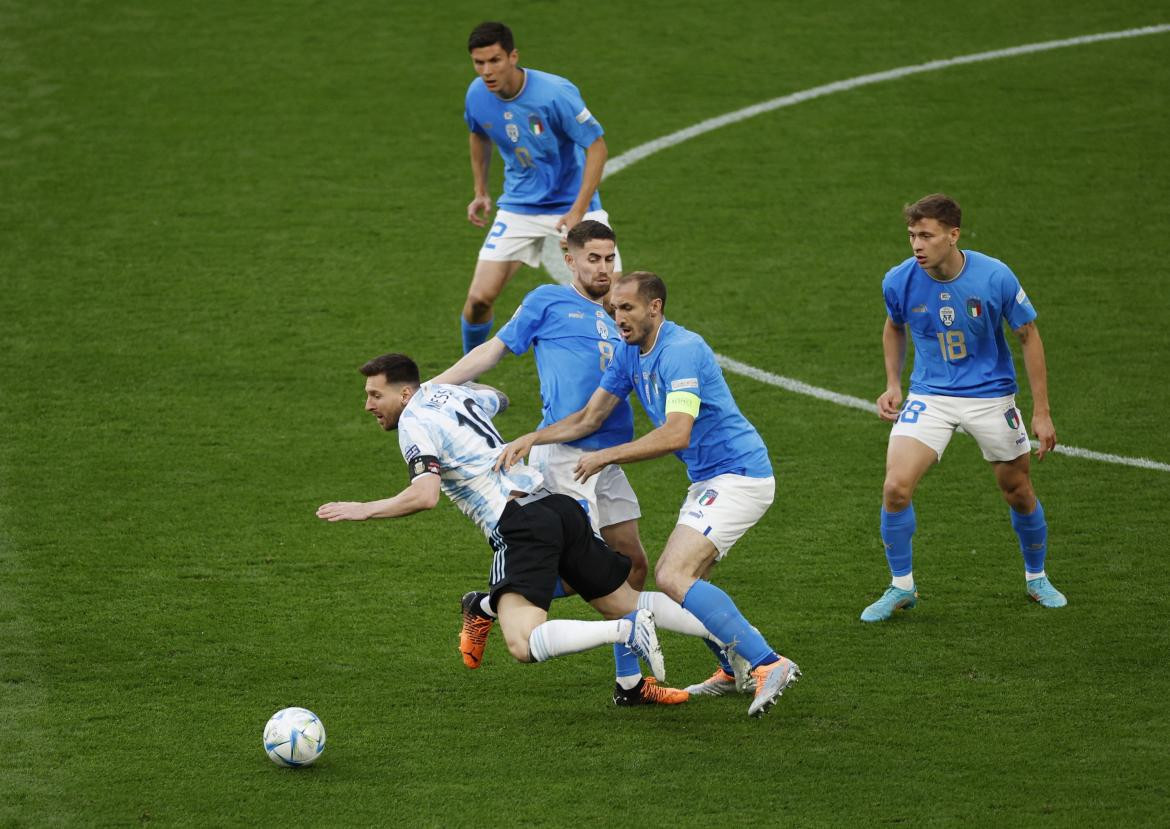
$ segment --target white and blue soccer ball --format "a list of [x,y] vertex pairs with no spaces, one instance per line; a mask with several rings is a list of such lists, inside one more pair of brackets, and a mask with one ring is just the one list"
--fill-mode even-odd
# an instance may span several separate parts
[[326,742],[326,733],[322,722],[313,712],[301,707],[289,707],[278,711],[268,720],[263,733],[263,747],[269,758],[277,765],[291,767],[307,766],[315,762],[324,750]]

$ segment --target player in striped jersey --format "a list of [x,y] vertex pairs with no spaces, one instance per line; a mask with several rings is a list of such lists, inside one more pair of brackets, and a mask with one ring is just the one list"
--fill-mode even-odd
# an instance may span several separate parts
[[[366,502],[329,502],[318,508],[317,517],[330,522],[401,517],[435,507],[443,492],[485,533],[494,552],[490,582],[491,598],[510,652],[520,662],[534,662],[622,641],[649,664],[657,680],[665,677],[655,625],[705,638],[707,630],[680,607],[657,602],[654,611],[640,606],[640,594],[625,583],[631,564],[594,534],[583,508],[570,497],[547,492],[539,472],[521,464],[504,473],[494,468],[504,444],[491,419],[508,400],[494,389],[419,382],[418,366],[404,354],[385,354],[366,363],[360,370],[366,378],[366,408],[386,431],[399,430],[400,451],[409,468],[410,484],[394,497]],[[547,613],[557,579],[564,580],[609,621],[548,620]]]

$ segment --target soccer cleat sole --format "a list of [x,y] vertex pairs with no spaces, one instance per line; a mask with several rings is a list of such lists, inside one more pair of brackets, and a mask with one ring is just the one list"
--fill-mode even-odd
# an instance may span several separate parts
[[783,681],[775,691],[769,692],[767,697],[761,701],[757,699],[749,706],[749,717],[758,718],[769,712],[787,689],[801,679],[802,673],[797,663],[792,663],[792,667]]

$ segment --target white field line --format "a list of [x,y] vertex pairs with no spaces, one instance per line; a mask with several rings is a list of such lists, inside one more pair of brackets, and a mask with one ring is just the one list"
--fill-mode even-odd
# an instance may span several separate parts
[[[653,154],[714,130],[749,119],[758,115],[816,98],[868,85],[965,64],[981,62],[1094,43],[1170,32],[1170,23],[1024,45],[917,64],[860,76],[803,90],[709,119],[636,147],[609,160],[603,175],[604,179]],[[717,360],[724,369],[789,391],[876,414],[876,403],[807,384],[801,381],[762,370],[717,353]],[[1097,461],[1170,472],[1170,464],[1143,458],[1133,458],[1058,444],[1054,452]]]
[[[839,405],[865,411],[876,417],[877,411],[876,402],[835,392],[756,368],[723,355],[717,354],[716,359],[724,370],[795,393],[802,394]],[[1170,472],[1170,465],[1149,459],[1122,456],[1069,446],[1059,445],[1053,451],[1058,453],[1086,459],[1147,469]],[[1033,448],[1038,445],[1032,440]]]
[[655,153],[717,129],[749,119],[755,116],[835,93],[922,73],[935,71],[959,65],[995,60],[1057,49],[1094,43],[1170,32],[1170,24],[1160,24],[1145,27],[1031,44],[937,60],[864,75],[811,88],[749,106],[739,110],[705,120],[686,128],[650,141],[608,160],[603,176],[604,179]]

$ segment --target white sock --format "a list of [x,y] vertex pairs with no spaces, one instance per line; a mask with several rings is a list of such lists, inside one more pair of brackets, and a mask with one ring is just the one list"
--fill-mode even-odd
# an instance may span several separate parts
[[490,602],[490,594],[485,594],[480,601],[480,608],[484,613],[493,618],[497,618],[497,615],[492,608]]
[[1026,571],[1025,575],[1026,581],[1028,581],[1046,576],[1046,572],[1047,571],[1043,570],[1038,573],[1030,573]]
[[902,576],[893,576],[891,584],[901,590],[911,590],[914,586],[914,581],[912,572]]
[[696,617],[664,593],[655,591],[644,591],[639,594],[637,607],[641,609],[648,609],[652,611],[657,628],[710,640],[721,646],[725,645],[708,631]]
[[625,618],[611,621],[549,620],[534,628],[529,639],[529,653],[534,661],[542,662],[562,655],[584,651],[603,645],[627,641],[632,631],[632,623]]
[[632,675],[616,677],[617,684],[624,690],[632,690],[642,679],[641,673]]

